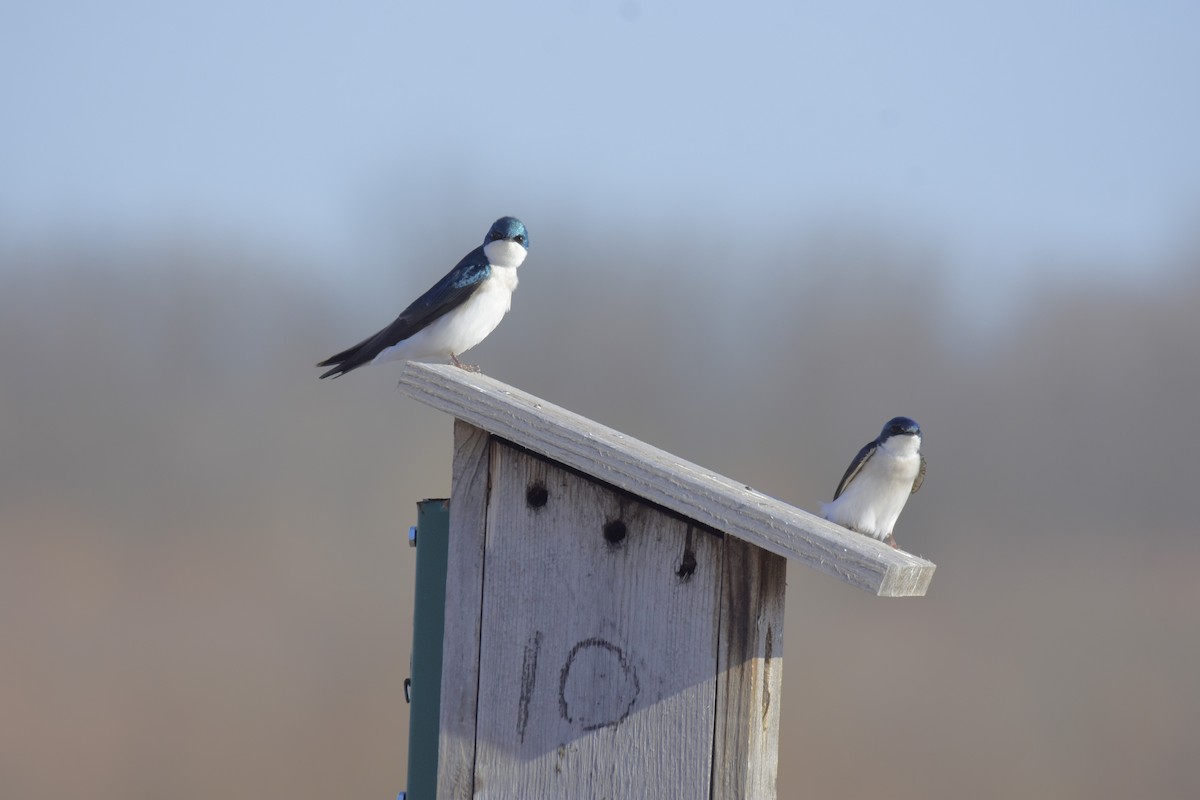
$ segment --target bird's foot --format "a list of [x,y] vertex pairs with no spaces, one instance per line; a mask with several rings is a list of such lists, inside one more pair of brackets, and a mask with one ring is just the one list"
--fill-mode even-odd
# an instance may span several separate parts
[[884,539],[883,541],[894,549],[898,549],[898,546],[894,537],[890,532]]
[[455,354],[451,354],[450,356],[454,365],[468,372],[475,373],[481,373],[481,368],[477,365],[467,364],[459,360]]

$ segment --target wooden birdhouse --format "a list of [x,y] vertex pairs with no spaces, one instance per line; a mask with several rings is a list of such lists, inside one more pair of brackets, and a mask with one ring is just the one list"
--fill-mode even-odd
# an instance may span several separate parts
[[456,417],[448,535],[430,534],[430,568],[421,561],[427,533],[418,529],[418,577],[408,798],[775,798],[787,566],[790,559],[882,596],[924,595],[936,566],[831,523],[502,383],[450,366],[409,363],[400,379],[405,392]]

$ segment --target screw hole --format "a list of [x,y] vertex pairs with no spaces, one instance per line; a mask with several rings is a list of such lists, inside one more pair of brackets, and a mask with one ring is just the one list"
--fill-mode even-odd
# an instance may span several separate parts
[[615,545],[620,543],[626,537],[627,531],[625,523],[619,519],[606,523],[603,529],[603,534],[606,541],[610,544]]
[[528,505],[533,508],[540,508],[546,505],[548,498],[548,492],[545,486],[540,483],[534,483],[529,486],[526,497]]
[[678,569],[676,575],[683,580],[688,580],[694,573],[697,567],[697,561],[694,554],[691,550],[685,550],[684,556]]

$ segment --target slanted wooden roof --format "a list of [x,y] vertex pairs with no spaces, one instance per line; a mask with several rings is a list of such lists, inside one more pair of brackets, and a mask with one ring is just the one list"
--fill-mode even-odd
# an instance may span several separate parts
[[882,596],[921,596],[926,592],[935,568],[933,563],[852,532],[725,477],[486,376],[450,366],[408,362],[401,376],[400,387],[417,399],[492,434],[722,532],[794,560]]

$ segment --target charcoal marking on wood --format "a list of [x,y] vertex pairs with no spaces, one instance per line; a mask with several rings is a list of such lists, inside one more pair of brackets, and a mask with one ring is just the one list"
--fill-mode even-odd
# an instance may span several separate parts
[[525,648],[522,666],[521,687],[518,707],[517,730],[520,741],[524,743],[529,716],[529,709],[536,683],[538,658],[540,652],[543,635],[541,631],[537,631],[529,644]]
[[577,643],[570,652],[560,674],[559,705],[562,718],[571,724],[580,723],[583,731],[591,731],[618,725],[629,715],[640,693],[640,684],[636,671],[624,652],[617,646],[599,637],[593,637]]

